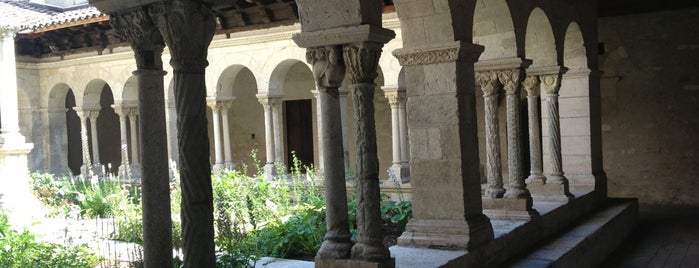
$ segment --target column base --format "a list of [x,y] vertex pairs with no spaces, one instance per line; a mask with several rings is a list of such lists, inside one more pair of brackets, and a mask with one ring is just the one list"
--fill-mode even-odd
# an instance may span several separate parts
[[92,168],[84,164],[80,166],[80,176],[88,179],[92,177],[93,173],[93,172]]
[[92,167],[93,173],[99,177],[101,177],[105,176],[105,173],[104,166],[100,164],[94,164]]
[[265,180],[273,180],[275,179],[277,174],[275,165],[272,163],[267,163],[263,168]]
[[401,183],[406,183],[410,182],[410,171],[409,166],[402,164],[393,164],[389,169],[389,181],[397,181]]
[[349,259],[325,259],[315,258],[315,267],[318,268],[395,268],[395,258],[391,258],[387,260],[381,261],[372,261]]
[[411,219],[406,226],[406,230],[398,239],[398,245],[403,246],[422,247],[452,249],[473,249],[481,246],[493,240],[494,236],[492,226],[488,217],[484,215],[481,215],[467,220],[426,219]]
[[527,185],[527,186],[534,200],[541,201],[568,202],[574,199],[576,197],[570,193],[569,188],[567,181],[555,182],[548,181],[544,183],[531,183]]
[[482,197],[483,205],[483,211],[490,219],[505,220],[530,220],[535,217],[539,217],[539,213],[536,210],[532,208],[532,198],[512,199],[506,198],[508,199],[499,198],[495,199],[487,197]]
[[131,179],[135,181],[140,181],[141,177],[141,168],[140,164],[130,164],[130,168]]
[[219,175],[223,172],[225,168],[224,164],[216,164],[212,166],[212,173],[215,175]]
[[224,169],[231,171],[235,170],[236,169],[236,165],[231,162],[226,162],[228,163],[224,163]]
[[120,165],[118,172],[120,180],[125,181],[131,181],[132,179],[132,178],[129,166],[127,165]]

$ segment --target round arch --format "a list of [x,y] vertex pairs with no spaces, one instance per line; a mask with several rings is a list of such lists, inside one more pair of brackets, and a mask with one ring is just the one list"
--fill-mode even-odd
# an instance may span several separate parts
[[269,59],[262,65],[260,75],[258,77],[258,87],[259,85],[258,93],[263,94],[265,93],[276,94],[282,93],[279,90],[284,81],[285,74],[294,64],[299,63],[306,65],[310,71],[311,66],[305,63],[306,50],[295,46],[293,46],[276,52],[269,56]]
[[568,26],[565,36],[563,58],[564,56],[564,66],[570,69],[579,69],[588,68],[587,63],[588,63],[586,47],[585,47],[583,35],[577,22],[571,22]]
[[252,81],[255,90],[252,95],[254,95],[257,89],[257,84],[254,76],[250,69],[243,65],[235,64],[237,65],[232,65],[223,70],[219,78],[213,94],[214,97],[221,97],[226,98],[237,97],[241,93],[246,93],[248,92],[236,92],[240,90],[236,85],[238,81],[238,77],[242,72],[244,75],[251,74],[254,81]]
[[536,8],[530,13],[527,24],[525,39],[525,53],[526,58],[533,60],[532,67],[542,67],[557,66],[557,52],[555,43],[555,39],[550,21],[544,11],[540,8]]
[[100,102],[103,90],[109,86],[105,80],[99,79],[93,79],[88,83],[83,94],[82,107],[96,109],[100,107]]
[[508,5],[505,0],[478,0],[475,9],[473,19],[473,42],[484,46],[485,50],[480,56],[479,60],[484,60],[504,58],[512,58],[517,56],[517,47],[515,35],[515,30],[511,13]]
[[138,80],[136,76],[130,76],[126,81],[123,88],[122,95],[122,103],[127,104],[133,105],[137,105],[138,101]]

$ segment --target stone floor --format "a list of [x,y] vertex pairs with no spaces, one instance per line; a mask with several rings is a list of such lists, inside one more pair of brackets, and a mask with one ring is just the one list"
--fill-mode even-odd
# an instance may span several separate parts
[[661,208],[644,209],[642,205],[641,210],[641,222],[635,231],[607,260],[602,266],[603,267],[699,267],[699,210],[685,209],[681,210]]

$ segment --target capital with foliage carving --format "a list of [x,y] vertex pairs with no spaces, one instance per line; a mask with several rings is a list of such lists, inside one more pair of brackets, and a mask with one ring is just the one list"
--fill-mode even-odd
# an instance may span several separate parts
[[551,74],[549,75],[542,75],[539,77],[541,84],[541,89],[548,94],[558,94],[560,87],[561,74]]
[[481,88],[485,96],[495,95],[498,94],[500,84],[497,73],[493,71],[485,71],[481,72],[476,72],[476,81]]
[[342,54],[342,47],[339,45],[335,45],[329,46],[308,48],[306,54],[306,59],[308,63],[312,65],[313,73],[318,87],[323,88],[333,87],[336,88],[341,85],[345,75],[345,66]]
[[534,97],[539,95],[539,85],[540,85],[539,81],[539,77],[536,75],[529,75],[528,74],[522,83],[523,86],[528,95]]
[[110,15],[110,22],[115,34],[129,43],[134,51],[137,64],[138,70],[151,69],[162,70],[162,62],[161,57],[163,49],[165,45],[162,36],[144,8],[127,13],[121,14],[114,14]]
[[360,43],[346,44],[343,48],[343,55],[347,71],[347,76],[350,84],[359,84],[363,83],[372,84],[378,75],[377,69],[382,50],[383,44],[371,42],[362,42]]
[[208,47],[212,40],[216,28],[215,17],[210,8],[204,4],[196,1],[175,0],[157,3],[150,7],[149,13],[168,47],[172,56],[171,64],[176,72],[193,73],[199,73],[203,74],[205,68],[208,64],[207,57]]
[[519,92],[520,78],[520,73],[521,73],[520,69],[510,69],[508,70],[503,70],[498,72],[498,77],[499,81],[502,85],[507,94],[516,94]]

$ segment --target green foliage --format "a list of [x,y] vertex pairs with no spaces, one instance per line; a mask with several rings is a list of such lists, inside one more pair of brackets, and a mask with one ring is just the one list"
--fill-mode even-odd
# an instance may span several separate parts
[[399,201],[399,202],[388,200],[381,203],[381,212],[382,218],[384,222],[384,228],[386,232],[396,233],[394,232],[402,233],[405,229],[405,227],[410,217],[412,217],[412,204],[407,201]]
[[253,232],[250,239],[257,247],[257,254],[260,256],[265,256],[285,258],[308,255],[314,254],[319,248],[326,231],[325,226],[325,213],[324,208],[318,207],[310,207],[299,210],[296,215],[292,215],[285,220],[276,220]]
[[88,253],[86,246],[68,247],[60,245],[37,241],[33,235],[26,231],[18,232],[10,228],[7,217],[4,213],[0,213],[0,267],[14,268],[33,267],[41,268],[66,267],[93,267],[97,264],[98,258],[94,255]]

